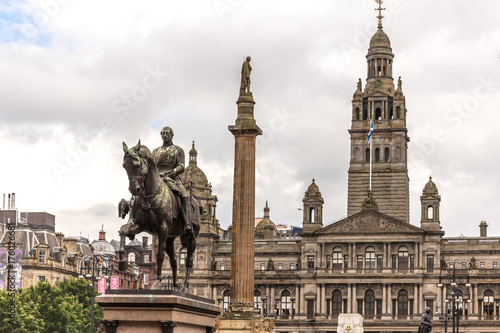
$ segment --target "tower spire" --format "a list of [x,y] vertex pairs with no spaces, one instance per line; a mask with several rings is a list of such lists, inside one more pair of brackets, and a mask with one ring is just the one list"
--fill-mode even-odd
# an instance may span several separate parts
[[381,5],[382,7],[383,0],[375,0],[376,3],[378,3],[379,7],[374,10],[377,10],[379,13],[377,17],[378,19],[378,28],[381,29],[382,29],[382,19],[384,16],[382,14],[382,10],[386,10],[386,8],[382,8]]

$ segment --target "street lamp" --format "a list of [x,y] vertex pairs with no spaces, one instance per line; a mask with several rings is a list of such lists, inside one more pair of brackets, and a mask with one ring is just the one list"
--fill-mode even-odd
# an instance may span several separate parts
[[[453,266],[453,271],[451,275],[446,276],[442,274],[442,269],[440,270],[439,281],[437,287],[441,288],[445,287],[444,303],[446,304],[445,310],[440,319],[445,321],[445,333],[447,333],[447,323],[450,318],[449,314],[448,304],[451,303],[451,317],[453,325],[452,328],[452,333],[458,333],[460,317],[463,311],[463,304],[461,308],[460,306],[463,302],[470,303],[472,302],[470,298],[469,288],[471,287],[468,269],[466,274],[457,274],[455,264]],[[462,293],[458,287],[463,286],[467,288],[467,293]]]
[[[107,280],[109,279],[109,268],[104,266],[98,267],[101,260],[106,264],[108,257],[94,254],[90,256],[90,261],[88,267],[81,267],[80,270],[79,278],[84,278],[90,279],[90,286],[92,290],[91,303],[91,321],[90,332],[93,333],[94,331],[94,311],[95,289],[95,282],[103,278]],[[83,263],[87,256],[82,259]]]

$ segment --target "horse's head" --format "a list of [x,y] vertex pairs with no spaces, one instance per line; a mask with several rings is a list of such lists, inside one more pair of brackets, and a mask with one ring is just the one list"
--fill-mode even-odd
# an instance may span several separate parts
[[123,141],[124,158],[123,162],[123,166],[127,173],[129,180],[129,190],[132,195],[140,195],[144,193],[144,182],[146,175],[148,172],[148,162],[141,153],[141,149],[147,149],[146,147],[141,145],[139,140],[138,144],[132,148],[128,149],[127,145]]

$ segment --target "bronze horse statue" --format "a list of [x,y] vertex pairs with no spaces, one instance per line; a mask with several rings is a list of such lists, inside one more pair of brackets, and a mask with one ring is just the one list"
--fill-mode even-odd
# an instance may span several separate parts
[[[160,289],[162,267],[165,251],[169,257],[172,274],[173,288],[186,292],[189,285],[189,278],[193,265],[193,257],[196,246],[196,238],[200,229],[200,212],[198,202],[191,196],[189,211],[185,215],[191,219],[194,233],[184,234],[184,224],[180,210],[182,208],[177,197],[171,190],[159,174],[153,155],[147,147],[140,144],[140,139],[138,144],[130,149],[123,142],[124,157],[123,164],[129,179],[129,190],[133,196],[129,203],[123,199],[119,202],[119,214],[123,219],[130,210],[129,221],[121,227],[119,232],[120,238],[120,245],[118,262],[120,271],[126,270],[128,264],[125,252],[125,236],[132,241],[139,232],[147,232],[157,236],[158,244],[156,256],[157,262],[157,279],[151,289]],[[177,283],[177,260],[174,247],[174,240],[180,235],[182,246],[187,248],[186,267],[186,273],[182,288]]]

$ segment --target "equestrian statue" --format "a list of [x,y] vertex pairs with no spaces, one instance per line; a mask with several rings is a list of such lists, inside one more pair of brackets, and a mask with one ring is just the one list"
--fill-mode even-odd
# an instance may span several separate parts
[[[173,132],[171,128],[165,127],[161,132],[163,144],[152,152],[145,146],[140,143],[130,149],[123,143],[124,156],[123,165],[127,173],[129,181],[129,187],[132,197],[130,201],[121,200],[118,208],[120,217],[124,218],[130,213],[128,222],[119,229],[120,241],[118,264],[120,272],[126,270],[128,265],[125,249],[125,236],[132,241],[139,232],[147,232],[158,237],[157,256],[157,278],[151,289],[160,289],[162,265],[165,253],[168,255],[172,272],[172,281],[174,289],[186,292],[189,286],[189,279],[193,264],[193,258],[196,247],[196,238],[200,229],[200,207],[195,198],[186,191],[179,176],[184,170],[184,154],[183,149],[172,144]],[[177,260],[174,247],[174,242],[177,237],[181,237],[181,245],[187,249],[186,266],[186,274],[182,287],[177,284]]]

